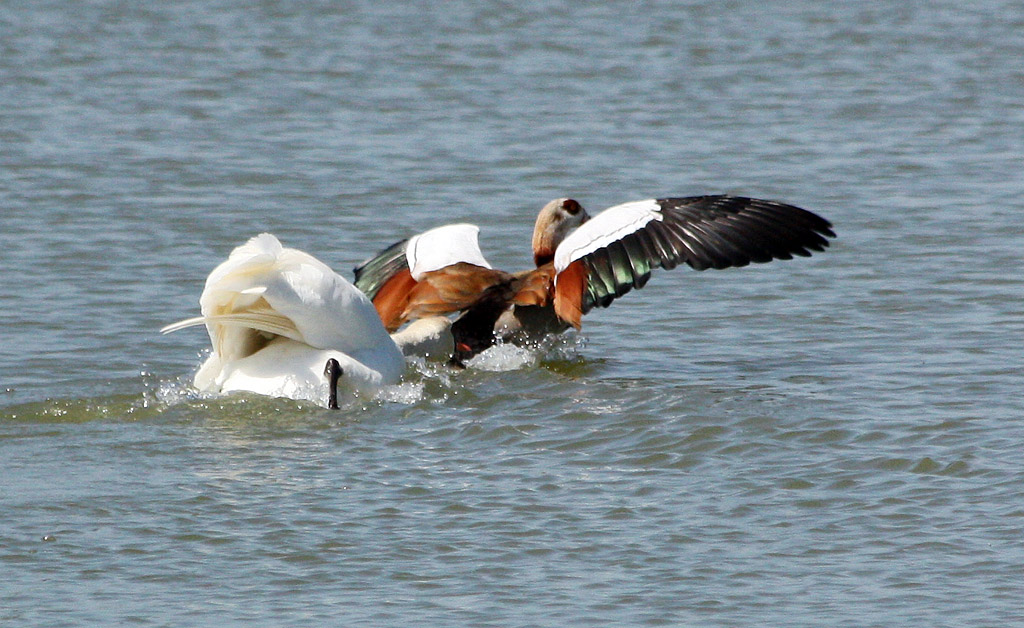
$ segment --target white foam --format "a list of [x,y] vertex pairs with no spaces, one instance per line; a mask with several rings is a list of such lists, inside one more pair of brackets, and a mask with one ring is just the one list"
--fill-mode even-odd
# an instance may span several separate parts
[[415,382],[407,381],[395,385],[387,386],[381,389],[376,398],[381,401],[409,405],[415,404],[424,398],[425,384],[422,382]]
[[519,346],[510,344],[496,344],[466,362],[466,367],[484,371],[499,372],[512,371],[536,364],[539,360],[541,354],[536,348]]

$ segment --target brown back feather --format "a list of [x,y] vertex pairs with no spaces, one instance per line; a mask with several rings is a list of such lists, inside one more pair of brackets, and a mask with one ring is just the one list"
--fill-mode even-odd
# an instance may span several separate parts
[[548,263],[538,268],[521,273],[517,273],[515,286],[516,292],[512,300],[512,304],[520,306],[547,306],[551,303],[553,280],[555,275],[553,263]]
[[508,283],[513,279],[512,275],[501,271],[485,268],[464,262],[460,262],[441,269],[423,274],[419,282],[410,293],[405,310],[402,314],[403,320],[412,320],[429,316],[442,315],[464,310],[475,304],[483,295],[497,286]]

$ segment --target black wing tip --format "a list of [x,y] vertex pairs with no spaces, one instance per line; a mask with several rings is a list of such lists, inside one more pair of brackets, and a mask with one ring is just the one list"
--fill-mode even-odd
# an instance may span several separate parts
[[773,208],[779,210],[803,214],[808,218],[817,223],[827,230],[832,228],[832,223],[823,217],[804,208],[781,201],[748,196],[727,194],[716,194],[699,196],[679,197],[662,197],[654,200],[663,209],[678,209],[689,208],[707,210],[717,210],[727,213],[737,213],[745,209],[753,207]]
[[654,200],[664,210],[690,210],[708,213],[713,216],[717,213],[724,215],[733,215],[757,212],[801,226],[823,237],[824,246],[828,245],[824,238],[837,238],[833,223],[819,214],[795,205],[776,200],[748,196],[724,194],[683,197],[665,197]]
[[[815,213],[797,206],[778,201],[751,197],[723,194],[685,197],[668,197],[655,199],[666,220],[648,226],[656,240],[665,240],[679,259],[672,261],[686,264],[695,270],[720,269],[745,266],[751,263],[765,263],[776,260],[790,260],[796,257],[810,257],[812,253],[824,251],[836,235],[831,222]],[[662,267],[669,268],[673,265],[663,263]]]

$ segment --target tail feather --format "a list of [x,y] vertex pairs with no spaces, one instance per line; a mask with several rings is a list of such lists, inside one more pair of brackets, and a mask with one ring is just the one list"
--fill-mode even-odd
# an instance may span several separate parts
[[202,321],[219,325],[250,328],[255,330],[286,337],[299,342],[305,342],[292,320],[272,310],[255,312],[237,312],[204,317]]
[[245,327],[260,331],[290,338],[301,342],[302,338],[293,321],[273,311],[264,311],[260,312],[239,312],[186,319],[166,326],[159,331],[163,334],[167,334],[191,327],[207,324],[212,324],[237,327]]
[[161,334],[167,334],[187,328],[205,324],[207,319],[201,316],[182,320],[164,327],[160,331]]

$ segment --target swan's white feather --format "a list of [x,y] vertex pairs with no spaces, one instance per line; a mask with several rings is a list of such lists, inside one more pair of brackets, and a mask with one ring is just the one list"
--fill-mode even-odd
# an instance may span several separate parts
[[187,319],[167,326],[161,329],[161,333],[165,334],[198,325],[218,325],[244,327],[290,338],[297,339],[298,332],[294,324],[291,320],[272,311],[262,312],[253,311],[193,318]]
[[286,337],[301,342],[302,340],[293,321],[274,312],[244,312],[240,313],[220,315],[205,318],[205,323],[210,324],[248,328],[267,333]]
[[164,327],[159,331],[163,334],[166,334],[190,327],[202,325],[206,323],[206,319],[201,316],[182,320]]
[[425,273],[437,270],[456,263],[464,262],[490,269],[491,266],[484,257],[478,243],[479,229],[476,225],[462,223],[441,226],[412,237],[406,247],[406,258],[413,278],[418,282]]
[[567,236],[556,249],[554,258],[556,272],[561,272],[573,262],[637,231],[653,220],[663,220],[660,205],[653,199],[629,202],[611,207],[594,216]]

